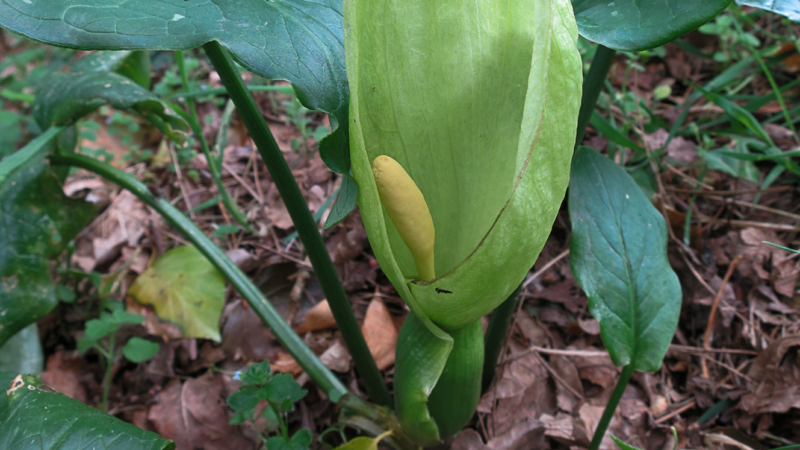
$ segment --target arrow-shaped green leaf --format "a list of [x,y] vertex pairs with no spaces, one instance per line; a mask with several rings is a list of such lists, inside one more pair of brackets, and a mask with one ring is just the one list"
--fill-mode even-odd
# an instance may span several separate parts
[[681,288],[677,276],[669,264],[666,251],[667,231],[664,219],[647,199],[635,182],[620,166],[588,147],[581,147],[576,153],[573,161],[569,194],[569,208],[573,232],[570,245],[570,263],[576,279],[588,296],[590,311],[600,323],[603,341],[614,363],[619,366],[632,365],[634,370],[652,372],[659,368],[676,328],[681,304]]
[[572,0],[580,34],[588,39],[613,49],[625,51],[637,51],[653,48],[675,39],[709,21],[727,7],[731,0],[650,0],[646,1],[636,0]]
[[[350,164],[347,126],[338,126],[347,123],[349,96],[344,64],[342,0],[211,0],[202,2],[179,0],[0,0],[0,26],[33,39],[50,44],[82,49],[140,49],[183,50],[197,47],[214,40],[230,50],[234,57],[249,70],[267,79],[285,79],[291,82],[304,106],[330,114],[333,132],[319,144],[321,157],[332,170],[344,175],[349,191],[358,188],[349,177]],[[356,196],[342,196],[350,203],[334,211],[341,213],[355,208]],[[327,220],[330,225],[344,215]]]
[[119,449],[142,450],[170,450],[175,448],[175,444],[153,433],[141,429],[59,393],[44,385],[40,379],[27,375],[20,375],[12,382],[6,399],[0,403],[0,448],[20,450],[60,450],[87,449],[106,450]]

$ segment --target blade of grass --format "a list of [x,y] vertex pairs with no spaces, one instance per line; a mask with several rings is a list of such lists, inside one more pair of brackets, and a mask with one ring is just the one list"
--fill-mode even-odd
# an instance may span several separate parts
[[[742,39],[748,49],[755,57],[762,71],[768,80],[772,89],[776,96],[788,126],[793,133],[793,136],[796,142],[800,145],[800,139],[790,117],[784,100],[780,90],[776,83],[772,74],[757,51],[747,39]],[[742,17],[743,13],[735,4],[731,4],[731,9],[737,19]],[[735,27],[740,34],[745,34],[738,20],[732,20]]]
[[[196,105],[193,96],[186,99],[189,113],[183,117],[189,124],[193,132],[200,144],[202,150],[207,160],[209,170],[220,194],[223,203],[235,220],[246,229],[249,233],[255,233],[256,231],[249,223],[245,215],[238,206],[228,192],[223,183],[221,173],[221,164],[223,156],[222,148],[219,151],[218,158],[212,155],[202,129],[196,109]],[[188,89],[190,85],[186,69],[184,56],[182,51],[176,51],[174,53],[184,89]]]

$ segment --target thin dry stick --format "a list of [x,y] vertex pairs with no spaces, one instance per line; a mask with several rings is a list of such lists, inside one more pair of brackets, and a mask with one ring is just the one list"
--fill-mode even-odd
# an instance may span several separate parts
[[510,362],[524,357],[533,353],[537,353],[570,357],[603,357],[608,355],[608,352],[587,350],[569,350],[557,349],[535,346],[531,346],[525,351],[503,360],[503,363]]
[[724,368],[730,372],[740,376],[749,381],[753,382],[754,380],[737,369],[731,366],[720,361],[718,361],[707,355],[702,355],[702,362],[709,361],[720,366]]
[[793,232],[800,231],[800,226],[797,226],[785,224],[771,223],[750,221],[744,220],[732,220],[726,223],[728,223],[733,226],[745,228],[758,228],[778,231],[782,231]]
[[544,360],[538,353],[533,353],[538,362],[543,365],[553,378],[563,386],[571,393],[582,401],[586,398],[578,392],[571,386],[551,367],[549,363]]
[[779,186],[777,187],[772,187],[764,189],[746,190],[726,190],[696,191],[692,189],[684,189],[668,187],[665,189],[670,192],[703,196],[733,196],[751,194],[757,194],[771,192],[777,192],[795,189],[790,186]]
[[259,194],[240,176],[226,163],[223,162],[222,167],[241,185],[248,191],[248,193],[260,203],[258,204],[263,204],[263,198],[259,196]]
[[777,209],[753,203],[741,200],[731,199],[727,199],[721,196],[709,195],[708,198],[712,200],[727,202],[729,201],[734,204],[763,211],[800,221],[800,215],[795,214]]
[[696,406],[696,401],[692,398],[686,405],[682,406],[675,410],[655,420],[655,423],[662,423],[690,409]]
[[[559,261],[564,258],[569,254],[569,249],[567,249],[546,264],[539,270],[533,274],[523,282],[522,288],[519,295],[521,297],[528,285],[539,277],[553,266]],[[507,353],[510,339],[508,337],[510,333],[513,333],[518,315],[524,302],[524,298],[519,298],[517,308],[513,316],[513,320],[508,330],[504,345],[500,355],[504,355]],[[492,390],[492,412],[491,419],[493,432],[494,430],[494,424],[495,400],[496,390]],[[500,377],[497,373],[497,369],[495,367],[496,377]],[[498,364],[499,367],[502,364]]]
[[[715,318],[720,301],[725,288],[731,277],[735,268],[742,260],[742,255],[737,255],[731,263],[725,275],[712,305],[703,344],[704,349],[710,349],[710,341]],[[708,369],[705,358],[701,359],[702,375],[704,379],[709,377]]]
[[[183,180],[182,171],[176,153],[170,144],[170,153],[173,163],[176,175],[183,199],[188,211],[193,211],[193,206],[189,197],[185,186]],[[195,221],[195,212],[190,212],[189,215]]]
[[711,186],[693,178],[690,176],[685,174],[667,162],[665,161],[661,161],[667,169],[682,178],[688,183],[694,186],[698,186],[710,190],[714,188]]
[[523,291],[535,280],[557,263],[564,258],[569,255],[569,249],[567,249],[553,259],[547,263],[539,270],[527,278],[524,282],[522,288]]
[[734,349],[724,349],[702,348],[675,344],[671,344],[669,349],[677,352],[681,352],[703,354],[709,353],[728,354],[737,354],[758,356],[759,352],[754,350]]

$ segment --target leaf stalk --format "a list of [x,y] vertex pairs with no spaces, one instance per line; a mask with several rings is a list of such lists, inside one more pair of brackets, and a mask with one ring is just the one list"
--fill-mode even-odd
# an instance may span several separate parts
[[508,332],[516,310],[518,305],[519,295],[522,289],[522,283],[491,315],[485,336],[485,353],[482,377],[482,392],[486,392],[493,380],[495,375],[495,370],[503,348],[507,339]]
[[392,405],[392,400],[387,387],[367,345],[321,235],[296,181],[251,93],[249,92],[231,58],[215,40],[202,46],[237,108],[282,198],[307,253],[313,268],[328,301],[337,324],[361,378],[371,399],[380,405]]
[[632,363],[623,368],[618,381],[606,406],[594,434],[588,450],[598,450],[612,418],[622,397],[632,375],[635,369]]
[[587,75],[584,79],[581,103],[578,120],[576,144],[576,148],[580,146],[601,92],[606,78],[613,62],[616,51],[599,44]]

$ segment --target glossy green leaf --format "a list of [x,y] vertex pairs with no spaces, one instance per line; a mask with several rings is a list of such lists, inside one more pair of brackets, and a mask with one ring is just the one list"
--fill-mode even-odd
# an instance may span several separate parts
[[225,299],[225,280],[219,272],[194,246],[182,246],[171,250],[160,257],[153,266],[140,275],[129,289],[128,294],[143,304],[153,305],[158,316],[163,319],[172,321],[182,329],[184,338],[205,338],[220,342],[219,321]]
[[[38,328],[35,323],[23,329],[6,342],[0,349],[0,372],[11,372],[16,375],[21,373],[33,375],[40,375],[44,367],[44,357],[41,343],[39,337]],[[0,384],[4,390],[9,386]]]
[[[353,174],[359,185],[359,208],[372,246],[382,269],[420,321],[431,320],[444,329],[453,330],[467,326],[504,301],[525,277],[547,239],[566,188],[580,100],[581,62],[576,50],[577,30],[567,0],[506,1],[463,4],[442,1],[356,0],[345,3],[348,77],[351,85],[351,123]],[[423,193],[435,225],[435,280],[419,283],[412,255],[383,210],[371,168],[373,159],[386,154],[400,163]]]
[[572,226],[572,235],[570,245],[570,263],[576,279],[588,296],[590,311],[599,322],[604,343],[614,363],[619,366],[632,365],[635,370],[651,372],[658,370],[676,329],[682,298],[680,283],[667,258],[667,231],[665,221],[624,169],[589,147],[581,147],[576,153],[572,168],[569,196],[569,209]]
[[[0,26],[44,43],[83,49],[140,49],[183,50],[198,47],[214,39],[230,50],[234,57],[249,70],[268,79],[285,79],[292,83],[303,106],[330,114],[333,133],[320,142],[320,154],[328,167],[348,178],[350,166],[347,126],[338,126],[348,122],[348,89],[344,65],[342,0],[212,0],[200,3],[181,0],[134,0],[122,2],[118,0],[50,0],[46,1],[2,0],[0,4]],[[349,212],[356,206],[353,197],[345,197],[351,204],[336,210]]]
[[800,3],[796,0],[736,0],[736,4],[755,7],[783,15],[796,22],[800,22]]
[[581,35],[588,39],[613,49],[625,51],[638,51],[657,47],[677,38],[697,28],[715,17],[730,4],[732,0],[611,0],[572,0],[576,18]]
[[46,314],[57,304],[54,286],[50,278],[50,269],[47,259],[58,255],[65,247],[94,217],[95,209],[91,204],[66,197],[57,179],[50,171],[41,154],[32,153],[27,161],[21,161],[16,155],[26,156],[21,150],[0,162],[0,346],[20,331]]
[[44,128],[54,125],[70,125],[103,105],[108,104],[117,109],[136,112],[152,123],[169,138],[179,143],[186,142],[189,125],[167,105],[150,92],[123,76],[115,73],[89,71],[91,72],[53,73],[46,84],[37,94],[33,112],[36,121]]
[[122,349],[124,357],[131,361],[137,363],[144,361],[154,356],[159,350],[159,343],[136,337],[132,337]]
[[20,375],[13,382],[5,403],[0,402],[0,448],[19,450],[170,450],[175,448],[175,444],[151,432],[146,431],[61,394],[44,385],[40,379],[27,375]]

